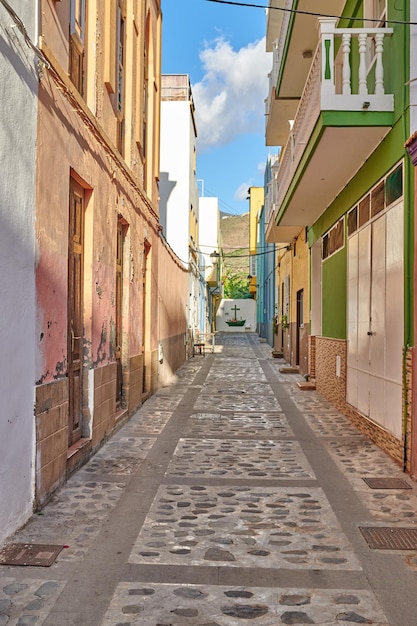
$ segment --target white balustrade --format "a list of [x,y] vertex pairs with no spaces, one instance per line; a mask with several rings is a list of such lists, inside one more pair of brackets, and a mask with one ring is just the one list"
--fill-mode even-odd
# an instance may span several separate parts
[[[277,177],[277,189],[275,211],[280,207],[321,111],[394,111],[394,95],[385,93],[384,78],[383,55],[384,38],[392,34],[393,28],[336,28],[336,20],[332,18],[319,18],[319,43],[315,53],[294,120],[289,129],[289,136],[280,159],[280,165]],[[352,53],[353,39],[357,39],[357,48],[359,60]],[[334,41],[340,38],[340,46]],[[277,70],[274,60],[274,75]],[[279,45],[274,53],[281,50]],[[352,87],[356,85],[356,94]],[[352,58],[356,59],[352,66]]]

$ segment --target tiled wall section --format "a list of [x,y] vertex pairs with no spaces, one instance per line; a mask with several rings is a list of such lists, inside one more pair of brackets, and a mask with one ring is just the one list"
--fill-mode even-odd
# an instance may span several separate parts
[[128,371],[123,372],[123,377],[124,397],[127,398],[128,409],[129,413],[133,412],[142,404],[143,382],[143,355],[140,354],[130,358],[129,362]]
[[309,336],[308,343],[309,341],[308,356],[308,373],[311,379],[315,380],[316,376],[316,336]]
[[[346,404],[346,341],[342,340],[330,339],[322,337],[316,337],[316,389],[334,405],[339,411],[344,411]],[[336,376],[336,360],[338,355],[341,360],[341,373],[340,377]]]
[[406,370],[405,374],[406,384],[406,388],[405,393],[403,390],[404,395],[403,402],[406,401],[407,419],[407,461],[406,466],[407,472],[411,472],[412,436],[412,426],[413,404],[413,348],[408,348],[406,354]]
[[[316,358],[315,362],[316,376],[316,389],[322,395],[334,406],[351,420],[359,430],[386,452],[401,465],[403,464],[403,443],[356,411],[353,407],[346,403],[346,341],[320,337],[316,337]],[[341,356],[341,377],[336,376],[336,356]]]
[[46,502],[53,491],[65,480],[68,443],[68,379],[64,378],[38,387],[36,389],[35,417],[36,421],[36,484],[35,507],[39,508]]
[[115,425],[115,415],[116,407],[115,403],[116,385],[117,366],[115,362],[102,367],[96,368],[94,372],[94,408],[92,438],[92,444],[93,450],[97,448],[107,436],[109,436],[113,430]]

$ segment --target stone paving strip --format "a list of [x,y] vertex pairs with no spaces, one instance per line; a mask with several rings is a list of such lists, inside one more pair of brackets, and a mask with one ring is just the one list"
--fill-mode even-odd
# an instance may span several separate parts
[[40,515],[35,515],[10,541],[67,545],[50,568],[19,568],[0,565],[0,626],[238,626],[249,623],[265,626],[285,624],[417,626],[417,553],[411,552],[384,553],[368,549],[357,525],[414,525],[417,512],[416,485],[409,490],[373,490],[362,480],[366,476],[403,476],[401,470],[315,391],[301,391],[296,383],[305,380],[301,375],[279,372],[285,361],[272,358],[270,347],[253,333],[228,333],[217,336],[214,354],[195,355],[172,378],[172,383],[152,396],[100,451],[58,491]]
[[270,413],[262,413],[208,412],[198,412],[192,413],[184,432],[186,436],[197,438],[208,437],[208,438],[215,437],[219,438],[224,437],[242,438],[243,437],[251,437],[259,439],[266,438],[293,438],[294,435],[283,412]]
[[274,396],[261,396],[235,393],[237,394],[223,392],[215,394],[210,397],[201,395],[198,399],[195,405],[195,409],[204,411],[209,409],[214,406],[219,410],[228,411],[240,411],[250,412],[268,411],[275,412],[281,410],[280,404]]
[[354,570],[361,569],[350,545],[345,539],[335,516],[329,506],[321,489],[279,488],[272,489],[244,487],[215,488],[201,485],[188,486],[180,485],[168,485],[160,488],[132,551],[129,561],[133,563],[156,563],[163,564],[212,565],[226,564],[239,567],[316,568]]
[[[291,397],[315,432],[320,436],[326,438],[326,446],[335,462],[342,470],[358,496],[365,505],[378,525],[393,526],[417,527],[417,490],[415,484],[389,456],[358,431],[345,417],[335,411],[333,407],[325,401],[315,392],[309,393],[309,398],[295,386],[291,386]],[[413,489],[372,489],[365,483],[364,478],[375,477],[401,478]],[[417,551],[406,551],[401,557],[408,567],[417,572]],[[312,406],[316,407],[315,413],[310,410]]]
[[205,476],[231,478],[233,477],[250,479],[262,477],[266,479],[275,478],[314,478],[314,473],[304,457],[299,443],[294,441],[215,439],[180,439],[169,467],[167,473],[173,476]]
[[24,582],[16,582],[15,577],[0,577],[0,626],[29,626],[42,624],[66,584],[61,581],[49,580],[39,580],[27,578]]
[[323,625],[364,624],[372,624],[376,626],[390,626],[371,593],[363,591],[347,592],[343,590],[324,591],[319,589],[309,590],[293,588],[267,589],[259,587],[232,587],[201,585],[187,585],[149,584],[143,585],[123,583],[118,586],[101,626],[169,626],[189,624],[207,626],[240,626],[249,622],[260,626],[277,626],[281,624],[319,624]]

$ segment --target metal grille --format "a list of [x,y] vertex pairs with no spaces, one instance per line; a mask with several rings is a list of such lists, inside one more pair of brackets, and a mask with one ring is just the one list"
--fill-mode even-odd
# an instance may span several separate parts
[[52,565],[64,546],[60,545],[26,544],[20,543],[15,543],[6,546],[0,550],[0,565],[35,566],[48,567]]
[[417,550],[417,528],[385,527],[360,527],[359,529],[371,549],[399,550]]
[[379,478],[375,477],[367,477],[362,479],[367,483],[370,488],[375,489],[411,489],[411,486],[404,480],[400,478],[391,478],[383,477]]

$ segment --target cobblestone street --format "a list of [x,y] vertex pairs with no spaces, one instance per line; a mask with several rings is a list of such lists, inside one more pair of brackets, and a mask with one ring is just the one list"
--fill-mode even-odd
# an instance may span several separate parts
[[[176,382],[153,395],[115,436],[55,494],[51,502],[12,538],[12,542],[66,545],[50,567],[0,566],[0,626],[235,626],[249,623],[264,626],[288,624],[417,626],[417,551],[371,549],[359,528],[366,527],[417,528],[417,486],[392,460],[367,439],[315,391],[301,390],[296,383],[305,380],[299,375],[279,372],[285,361],[272,358],[271,348],[252,333],[228,333],[217,336],[214,354],[196,355],[177,372]],[[404,488],[371,488],[363,478],[397,478],[405,482]]]

